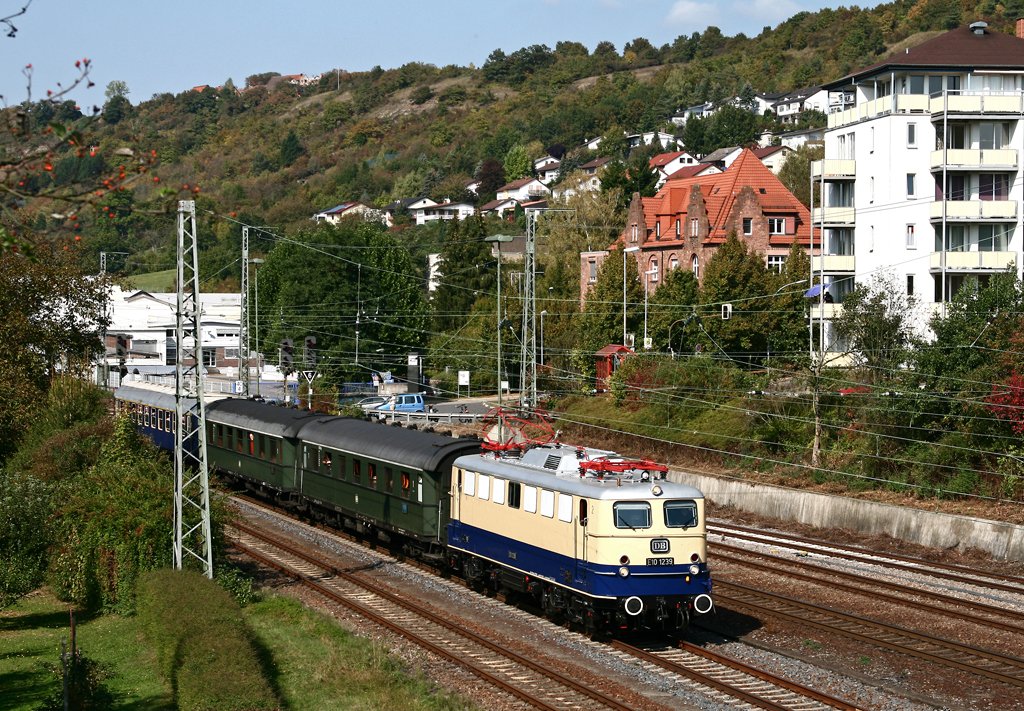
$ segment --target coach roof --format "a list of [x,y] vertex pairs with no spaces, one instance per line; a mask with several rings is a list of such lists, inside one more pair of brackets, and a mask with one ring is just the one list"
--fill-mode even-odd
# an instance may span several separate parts
[[294,438],[304,423],[314,418],[324,416],[317,413],[266,404],[249,400],[237,399],[227,399],[208,404],[206,408],[206,419],[210,422],[228,425],[249,431],[285,438]]

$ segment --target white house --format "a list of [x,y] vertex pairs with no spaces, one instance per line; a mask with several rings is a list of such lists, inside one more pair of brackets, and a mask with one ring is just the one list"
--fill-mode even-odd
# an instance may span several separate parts
[[753,152],[773,174],[778,175],[786,160],[794,150],[784,145],[777,145],[754,149]]
[[[422,225],[432,221],[443,220],[463,220],[475,213],[475,206],[470,203],[449,201],[439,204],[431,200],[427,199],[407,208],[415,221],[415,225]],[[428,202],[431,204],[419,204],[423,202]]]
[[495,215],[499,217],[504,217],[506,213],[510,211],[514,212],[519,203],[514,198],[508,198],[504,199],[496,199],[484,204],[479,209],[482,215]]
[[366,221],[373,221],[386,222],[387,219],[384,212],[376,208],[371,207],[358,202],[347,202],[315,214],[312,218],[317,222],[324,222],[337,225],[343,218],[357,216]]
[[537,170],[538,179],[546,185],[549,185],[553,182],[558,179],[560,172],[560,161],[547,162],[542,169]]
[[519,202],[527,202],[549,194],[550,190],[546,185],[537,178],[529,176],[511,182],[498,188],[496,198],[500,200],[513,199]]
[[699,162],[693,155],[686,151],[673,151],[656,155],[649,160],[650,167],[658,173],[658,178],[657,187],[661,186],[669,176],[685,166],[695,165]]
[[702,163],[709,163],[715,165],[724,171],[742,154],[743,148],[740,146],[732,146],[718,149],[700,159]]
[[675,125],[683,127],[690,118],[704,118],[714,113],[715,109],[714,105],[710,102],[707,102],[693,106],[688,107],[672,116],[670,120]]
[[982,22],[953,30],[824,86],[830,92],[854,94],[854,106],[828,115],[824,159],[812,165],[812,177],[823,184],[823,207],[816,206],[812,217],[824,233],[824,256],[812,264],[822,276],[832,302],[812,307],[812,317],[823,323],[825,349],[845,351],[831,328],[831,319],[842,311],[843,298],[855,285],[887,271],[921,304],[915,316],[919,333],[927,333],[927,320],[941,312],[969,277],[985,283],[992,274],[1013,266],[1020,275],[1022,247],[1021,206],[1024,194],[1024,21],[1019,21],[1016,36],[994,33]]

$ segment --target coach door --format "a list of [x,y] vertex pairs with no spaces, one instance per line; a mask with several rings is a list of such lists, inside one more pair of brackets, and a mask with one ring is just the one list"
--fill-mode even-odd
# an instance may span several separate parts
[[575,557],[575,583],[587,585],[588,555],[588,500],[581,497],[578,501],[577,517],[574,523]]

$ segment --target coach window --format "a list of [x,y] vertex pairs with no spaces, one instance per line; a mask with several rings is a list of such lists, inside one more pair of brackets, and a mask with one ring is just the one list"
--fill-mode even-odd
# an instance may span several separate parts
[[506,480],[495,478],[493,481],[493,492],[492,499],[494,503],[501,505],[505,503]]
[[541,489],[540,495],[541,493],[540,504],[540,512],[542,516],[549,518],[553,518],[554,514],[555,492]]
[[651,510],[650,505],[646,502],[616,502],[613,507],[615,524],[616,528],[624,529],[628,528],[633,530],[651,528]]
[[508,487],[508,506],[515,509],[519,509],[521,505],[521,489],[522,485],[518,482],[509,482]]
[[402,493],[404,497],[408,498],[410,494],[411,484],[411,478],[408,472],[401,472],[401,479]]
[[248,434],[248,451],[250,455],[255,455],[255,438],[254,433],[250,432]]
[[374,463],[368,463],[368,484],[370,487],[375,489],[377,486],[377,477],[375,465]]
[[685,529],[696,526],[698,522],[697,511],[697,507],[695,501],[666,501],[664,505],[665,525],[668,527],[677,527]]
[[322,456],[321,461],[323,469],[323,473],[329,476],[333,475],[332,468],[332,457],[329,451],[322,450]]
[[536,487],[530,486],[524,486],[523,495],[523,509],[529,513],[536,513],[537,509],[537,491]]
[[352,469],[353,473],[353,481],[356,483],[361,483],[361,460],[353,459]]
[[486,475],[478,475],[478,498],[484,500],[488,500],[490,496],[490,477]]
[[150,425],[150,407],[145,405],[143,412],[143,422],[144,426],[149,427]]
[[258,436],[258,446],[259,458],[264,459],[266,458],[267,451],[266,442],[266,437],[263,433]]
[[335,468],[331,474],[344,481],[346,477],[346,461],[344,456],[336,453],[334,460],[334,466]]
[[557,497],[557,504],[558,520],[565,522],[572,523],[572,496],[559,493]]
[[235,431],[236,449],[239,453],[243,451],[243,437],[244,433],[240,429]]
[[394,483],[393,470],[389,467],[385,467],[385,490],[389,492],[393,490]]
[[277,439],[271,439],[270,444],[270,462],[280,462],[280,456],[279,443]]

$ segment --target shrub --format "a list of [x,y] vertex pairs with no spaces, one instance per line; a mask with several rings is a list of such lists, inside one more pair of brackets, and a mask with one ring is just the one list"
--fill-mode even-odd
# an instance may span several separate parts
[[200,709],[223,711],[238,709],[274,709],[280,705],[261,667],[258,654],[242,618],[240,608],[228,592],[198,573],[189,571],[158,570],[147,573],[140,579],[138,593],[138,613],[141,626],[155,649],[159,670],[175,690],[178,708],[185,710]]

